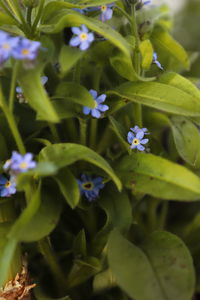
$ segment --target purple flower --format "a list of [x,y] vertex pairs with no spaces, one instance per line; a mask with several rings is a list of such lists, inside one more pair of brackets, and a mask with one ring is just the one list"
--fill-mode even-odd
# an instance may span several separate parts
[[153,63],[155,63],[158,67],[159,68],[162,70],[164,69],[158,60],[158,57],[156,52],[154,52],[153,55]]
[[33,60],[37,57],[39,48],[41,47],[41,43],[37,41],[32,41],[28,39],[25,38],[21,38],[18,44],[13,50],[12,54],[15,59],[20,60]]
[[12,154],[11,159],[7,161],[6,162],[3,167],[4,170],[9,170],[12,175],[16,175],[20,173],[23,173],[31,169],[33,169],[36,167],[36,163],[37,162],[33,161],[33,155],[30,153],[28,153],[24,155],[22,155],[15,151],[13,151]]
[[77,180],[81,194],[82,195],[84,195],[89,201],[93,201],[94,200],[99,196],[99,192],[104,186],[104,184],[102,182],[102,177],[97,177],[92,179],[91,176],[83,174],[81,177],[81,180]]
[[90,108],[86,106],[83,107],[83,112],[86,116],[87,115],[91,113],[92,116],[96,118],[100,118],[101,114],[109,109],[110,108],[106,105],[102,104],[105,100],[107,95],[103,94],[99,96],[97,95],[97,91],[96,91],[92,89],[89,92],[93,97],[96,102],[96,107],[93,109]]
[[136,131],[138,132],[134,134],[132,131],[129,131],[127,137],[128,143],[132,145],[129,147],[132,149],[138,149],[140,151],[144,151],[145,149],[144,144],[148,143],[149,139],[143,139],[143,138],[145,134],[143,130],[138,130],[140,131]]
[[109,4],[105,5],[102,5],[99,7],[101,11],[100,19],[104,22],[111,19],[113,14],[113,9],[112,9],[114,5],[115,4]]
[[16,183],[13,177],[10,178],[10,180],[5,177],[6,176],[0,175],[0,197],[10,197],[11,195],[16,193]]
[[90,46],[90,45],[94,40],[94,35],[93,33],[88,31],[88,29],[85,25],[81,25],[81,27],[73,27],[71,28],[72,32],[77,36],[72,37],[69,43],[71,47],[72,46],[75,47],[79,46],[80,50],[85,51],[83,50],[87,50]]
[[3,31],[0,31],[0,65],[6,61],[12,54],[13,49],[17,46],[19,42],[19,38],[17,37],[11,37],[10,35]]

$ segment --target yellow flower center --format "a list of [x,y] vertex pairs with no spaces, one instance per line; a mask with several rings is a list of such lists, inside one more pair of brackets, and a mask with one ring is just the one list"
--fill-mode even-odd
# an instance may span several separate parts
[[27,55],[30,53],[29,49],[23,48],[25,49],[22,49],[21,53],[26,56]]
[[102,5],[101,7],[101,11],[104,12],[107,10],[107,5]]
[[88,37],[87,33],[81,33],[80,36],[79,36],[82,41],[84,41],[88,39]]
[[11,182],[9,181],[8,180],[5,184],[5,188],[9,188],[11,186]]
[[83,189],[88,190],[88,191],[93,189],[94,188],[94,184],[91,182],[87,182],[82,184]]
[[140,144],[140,143],[139,139],[135,138],[134,140],[133,138],[132,144],[136,145]]
[[22,169],[26,169],[28,166],[29,165],[25,162],[22,162],[20,165],[21,170]]
[[11,47],[8,43],[4,43],[2,47],[7,50],[11,49]]

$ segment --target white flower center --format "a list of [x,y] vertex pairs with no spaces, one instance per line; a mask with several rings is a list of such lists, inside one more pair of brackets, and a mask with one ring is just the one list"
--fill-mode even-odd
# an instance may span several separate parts
[[89,38],[88,37],[87,33],[81,33],[79,37],[80,37],[81,41],[85,41]]

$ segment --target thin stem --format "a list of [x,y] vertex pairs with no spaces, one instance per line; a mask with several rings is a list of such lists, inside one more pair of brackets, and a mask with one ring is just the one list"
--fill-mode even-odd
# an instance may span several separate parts
[[66,119],[65,124],[66,124],[67,132],[67,137],[71,140],[73,141],[76,140],[77,134],[77,130],[75,122],[75,119],[71,118],[70,119]]
[[90,130],[90,146],[93,150],[96,144],[96,136],[97,134],[98,120],[93,118],[91,119]]
[[79,118],[80,130],[80,142],[82,145],[86,145],[87,141],[87,121],[83,119]]
[[33,34],[34,33],[39,22],[41,18],[44,5],[45,1],[46,0],[40,0],[40,3],[36,17],[33,23],[32,30]]
[[25,30],[29,29],[28,28],[27,24],[23,15],[22,12],[21,8],[19,4],[19,1],[17,0],[14,1],[14,6],[13,3],[9,0],[7,0],[7,2],[12,11],[13,11],[14,15],[15,15],[19,18],[23,25]]
[[162,206],[160,215],[159,220],[159,229],[162,230],[165,228],[167,218],[169,206],[169,204],[167,201],[163,203]]
[[118,6],[115,7],[128,19],[129,23],[132,23],[132,20],[130,16],[129,17],[129,13],[128,15],[125,10]]
[[54,277],[58,290],[66,290],[66,285],[65,276],[57,260],[54,252],[50,243],[49,239],[45,238],[38,242],[38,246],[40,251],[49,267]]
[[17,76],[19,66],[19,62],[17,61],[16,61],[13,68],[12,75],[10,90],[9,99],[9,108],[12,113],[14,107],[15,91]]
[[32,8],[30,7],[29,6],[27,10],[27,14],[26,18],[27,22],[30,26],[31,28],[32,20]]
[[[133,63],[135,68],[136,73],[140,76],[141,70],[140,61],[141,57],[139,48],[140,42],[137,25],[136,18],[136,12],[135,5],[132,5],[131,8],[132,19],[131,26],[132,34],[134,35],[135,39],[135,47],[133,59]],[[136,124],[140,127],[142,127],[142,108],[141,104],[136,103],[135,105],[134,103],[134,110],[133,115],[134,113],[134,118],[135,124]]]
[[58,143],[60,142],[60,139],[57,128],[55,124],[49,122],[48,124],[53,137],[55,142]]
[[4,113],[10,128],[15,141],[18,148],[21,154],[25,154],[26,152],[26,150],[22,139],[18,129],[13,115],[9,109],[6,102],[5,101],[3,94],[1,84],[0,86],[0,105]]

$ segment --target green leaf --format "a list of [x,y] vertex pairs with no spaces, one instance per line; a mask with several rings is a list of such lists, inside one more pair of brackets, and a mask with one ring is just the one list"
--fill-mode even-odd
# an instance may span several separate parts
[[61,210],[61,206],[59,202],[55,201],[54,197],[52,197],[50,193],[44,194],[43,192],[42,197],[42,202],[38,210],[35,214],[21,231],[20,236],[20,240],[24,242],[32,242],[40,240],[50,234],[56,226],[58,222]]
[[17,25],[17,22],[13,19],[15,18],[12,18],[4,13],[0,11],[0,26],[9,25]]
[[73,244],[73,252],[76,257],[81,255],[82,256],[86,256],[87,254],[87,244],[85,231],[86,230],[82,229],[75,238]]
[[183,300],[191,300],[194,290],[195,278],[191,255],[182,241],[176,236],[170,233],[162,231],[154,232],[142,246],[143,250],[128,241],[124,238],[115,230],[111,234],[108,244],[108,259],[110,267],[120,287],[132,298],[136,300],[166,300],[170,299]]
[[149,39],[142,41],[139,46],[142,57],[142,68],[146,70],[148,70],[150,67],[152,63],[153,57],[153,48],[151,43]]
[[80,104],[84,106],[87,106],[91,108],[95,108],[96,107],[96,103],[94,100],[94,99],[87,89],[83,86],[77,83],[71,82],[62,82],[57,88],[55,93],[55,97],[61,98],[65,98],[66,101],[69,101]]
[[111,123],[113,131],[114,131],[121,143],[128,152],[130,153],[130,146],[126,141],[127,134],[125,130],[122,125],[111,116],[109,116],[109,120]]
[[196,98],[190,95],[184,91],[178,88],[166,84],[155,82],[146,82],[134,83],[128,82],[123,84],[118,87],[113,91],[109,91],[108,93],[114,94],[134,102],[142,104],[151,107],[174,114],[189,116],[200,116],[200,101]]
[[167,57],[172,58],[177,62],[182,65],[185,69],[189,69],[190,63],[189,64],[189,59],[187,54],[183,47],[176,41],[173,38],[168,32],[164,30],[160,27],[156,27],[151,36],[151,40],[156,49],[157,53],[164,53]]
[[79,160],[85,160],[91,163],[104,170],[112,179],[115,183],[119,190],[121,190],[121,183],[119,179],[115,174],[110,166],[102,157],[92,150],[82,145],[70,143],[64,143],[62,144],[56,144],[43,148],[41,152],[40,153],[40,160],[43,161],[49,161],[55,163],[58,168],[62,168],[64,167],[72,164]]
[[67,168],[62,168],[54,178],[58,184],[61,192],[63,195],[66,201],[70,206],[72,209],[76,207],[78,205],[80,198],[80,193],[78,184],[76,179],[69,169]]
[[133,188],[134,191],[139,192],[146,193],[158,198],[169,200],[178,200],[182,201],[199,200],[200,198],[200,178],[190,171],[184,167],[160,157],[156,156],[152,154],[136,153],[132,153],[131,155],[123,157],[116,167],[117,173],[121,178],[124,183],[129,187]]
[[185,161],[191,165],[192,166],[197,168],[200,167],[200,133],[198,128],[189,120],[183,117],[179,117],[177,116],[171,118],[171,126],[175,143],[178,152],[183,159]]
[[83,57],[84,52],[79,50],[80,49],[73,48],[69,46],[65,45],[61,48],[61,49],[59,57],[60,71],[63,77],[76,63],[77,63],[79,59]]
[[26,98],[29,104],[39,115],[40,119],[53,122],[57,122],[60,120],[59,119],[53,106],[41,82],[41,76],[42,74],[40,69],[34,68],[36,69],[21,69],[18,79],[21,87]]
[[[107,39],[124,53],[128,57],[130,58],[131,48],[127,41],[116,31],[112,29],[112,27],[98,20],[84,16],[74,11],[66,9],[58,9],[58,5],[54,3],[50,3],[46,9],[44,20],[45,24],[41,26],[40,31],[47,33],[53,33],[60,32],[64,27],[77,26],[84,24],[90,29],[96,32],[100,35]],[[65,7],[65,3],[61,3],[61,7]],[[47,13],[49,9],[52,13]]]

